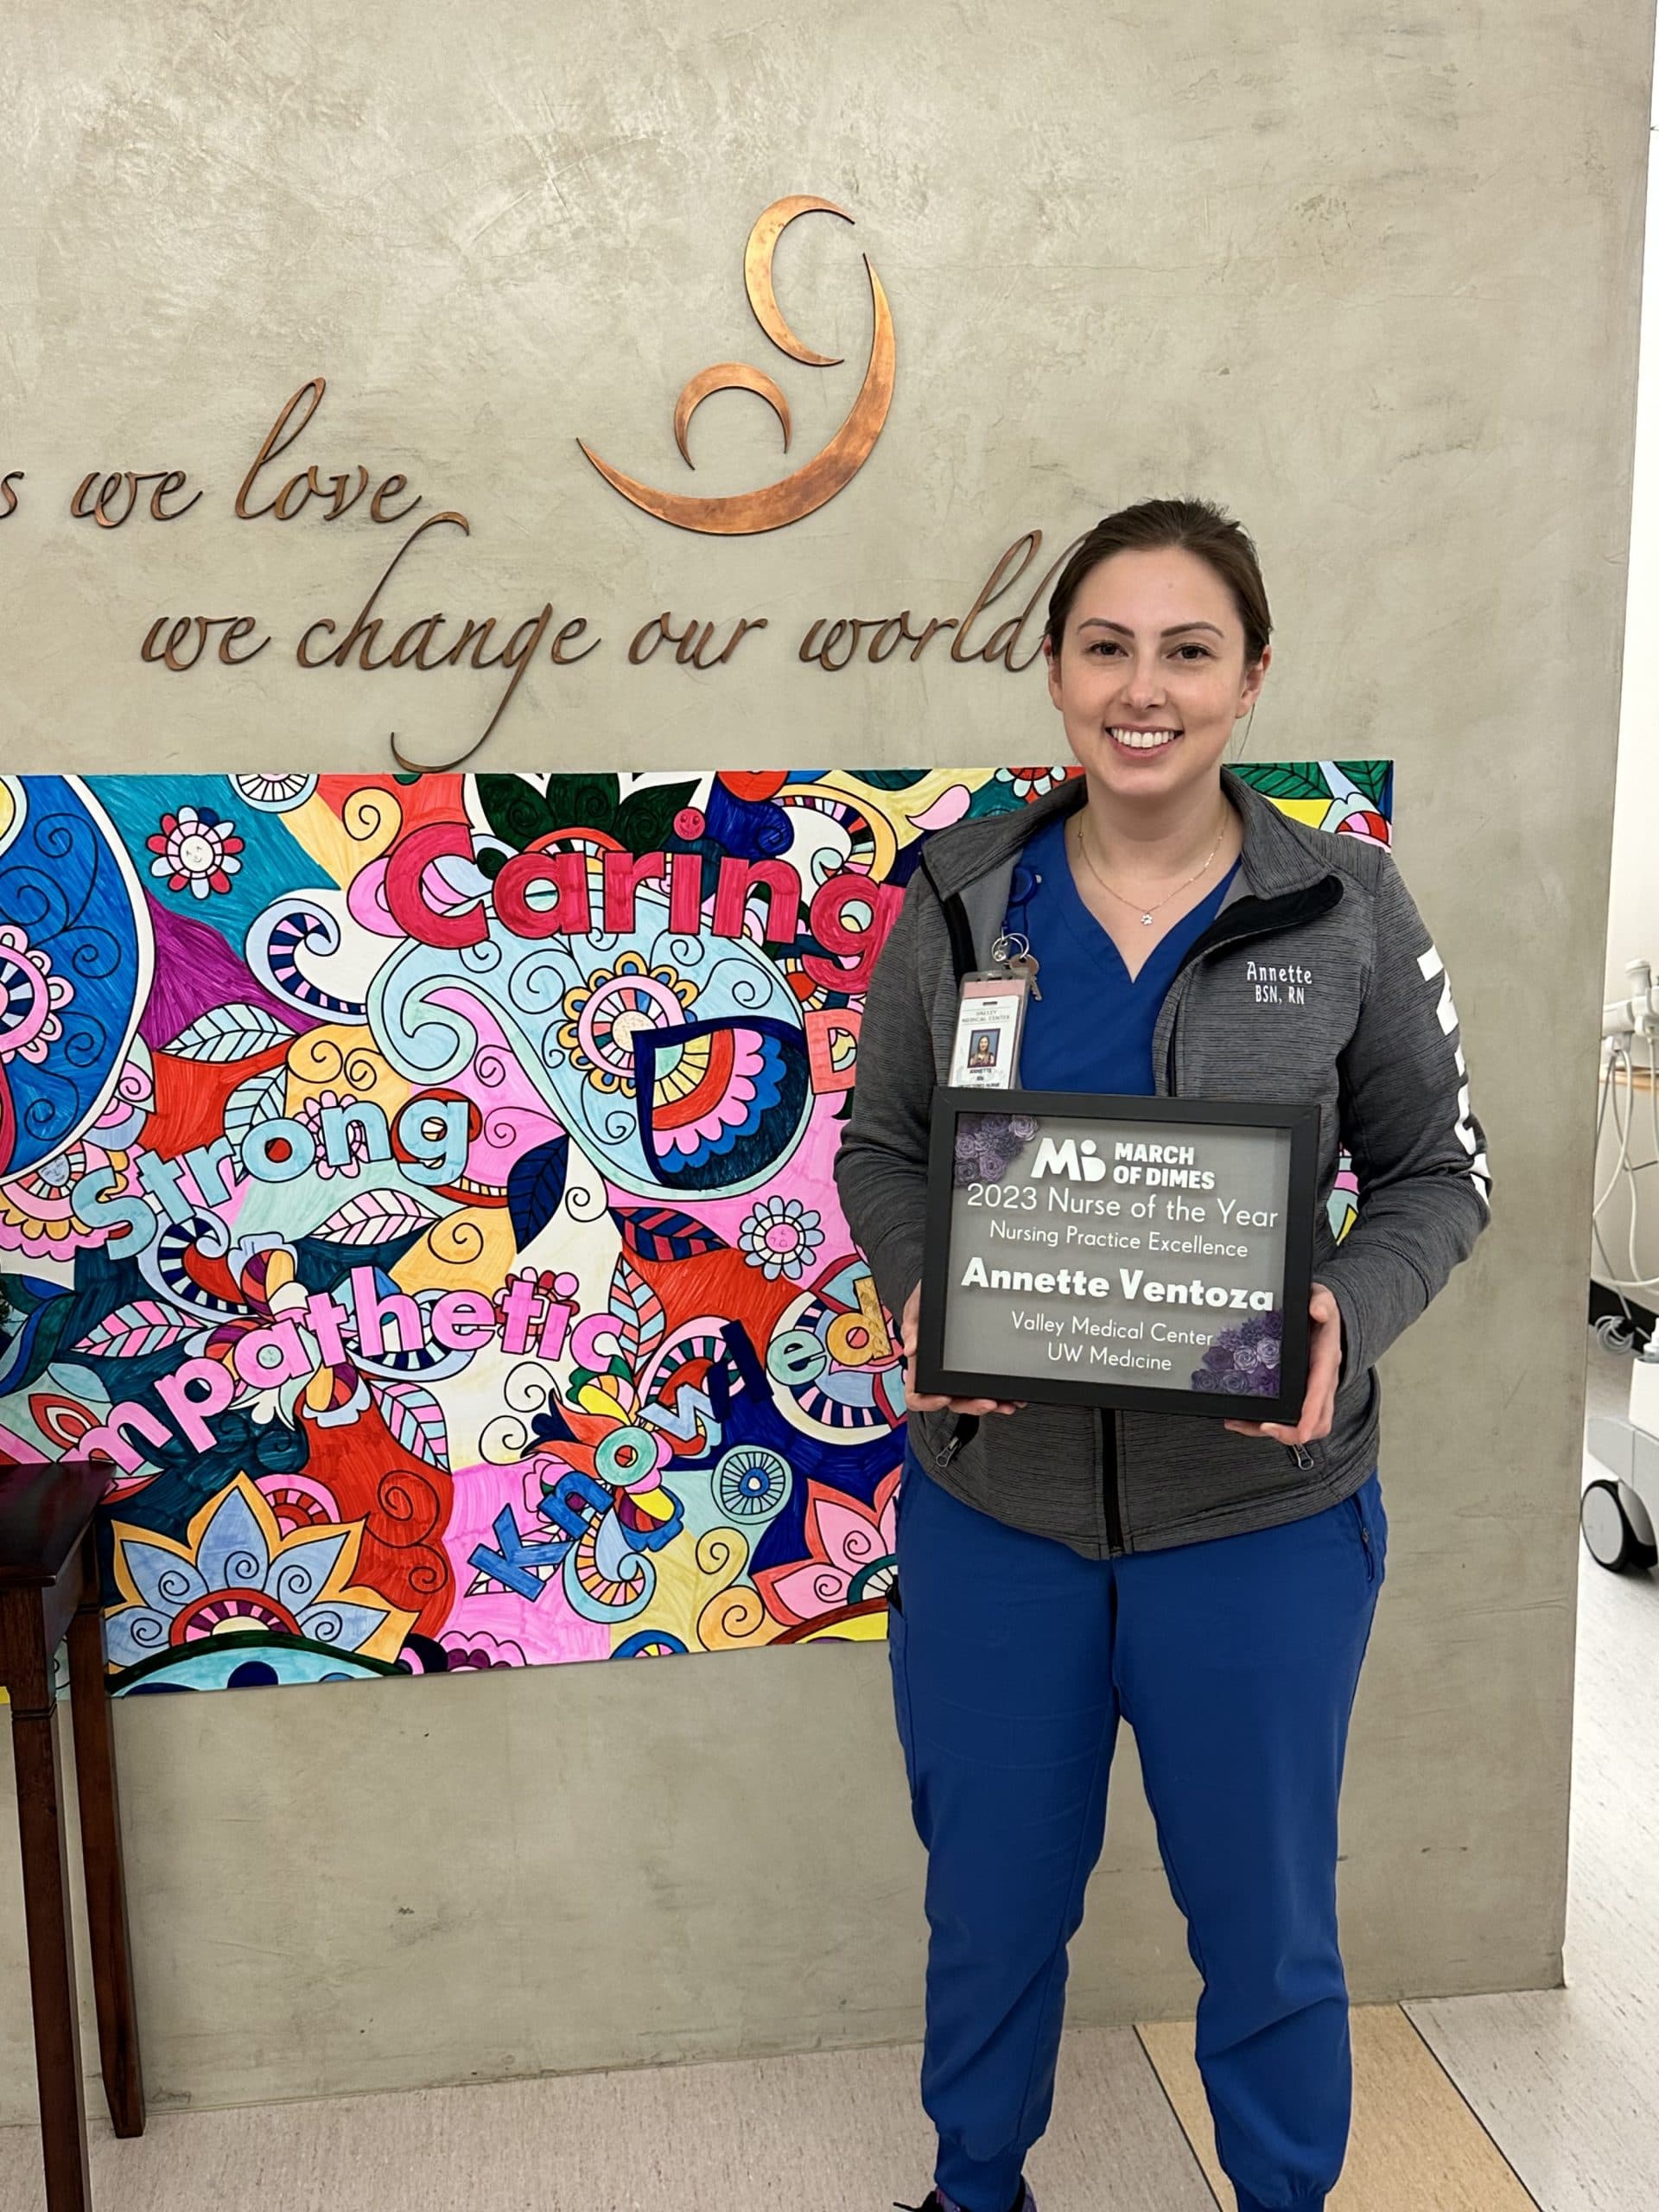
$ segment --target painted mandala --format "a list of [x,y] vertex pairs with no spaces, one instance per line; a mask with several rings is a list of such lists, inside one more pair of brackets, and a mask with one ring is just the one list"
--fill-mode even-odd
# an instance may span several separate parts
[[239,798],[259,811],[277,814],[286,813],[303,804],[316,788],[318,779],[315,775],[249,773],[232,776],[230,779]]
[[111,1663],[128,1669],[224,1636],[293,1638],[347,1654],[365,1653],[386,1663],[393,1662],[415,1616],[399,1612],[371,1590],[352,1585],[361,1540],[361,1524],[323,1524],[283,1533],[269,1503],[245,1475],[239,1475],[194,1516],[183,1541],[117,1522],[114,1527],[114,1574],[124,1601],[109,1616],[107,1639]]
[[31,946],[24,931],[13,924],[0,927],[0,1062],[18,1056],[37,1066],[45,1061],[48,1052],[64,1034],[59,1011],[73,999],[74,988],[67,978],[54,974],[48,954]]
[[232,876],[240,871],[244,840],[233,834],[234,822],[200,812],[192,804],[183,804],[174,813],[163,813],[159,831],[147,838],[147,848],[158,857],[150,863],[150,874],[166,879],[168,889],[176,893],[187,888],[199,899],[230,892]]
[[614,969],[602,968],[564,993],[556,1042],[573,1060],[587,1064],[588,1082],[597,1090],[632,1096],[635,1090],[634,1039],[640,1031],[680,1027],[697,995],[696,985],[665,965],[649,969],[640,955],[630,950],[619,955]]

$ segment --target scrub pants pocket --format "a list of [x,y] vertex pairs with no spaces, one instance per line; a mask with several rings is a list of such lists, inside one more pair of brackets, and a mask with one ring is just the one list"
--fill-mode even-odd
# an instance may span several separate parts
[[1368,1595],[1373,1596],[1380,1590],[1386,1576],[1389,1525],[1382,1503],[1378,1472],[1375,1468],[1360,1487],[1338,1510],[1348,1518],[1364,1571]]

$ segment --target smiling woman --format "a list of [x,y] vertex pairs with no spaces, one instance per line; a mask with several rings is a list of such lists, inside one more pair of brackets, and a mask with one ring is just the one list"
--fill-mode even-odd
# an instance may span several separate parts
[[[1271,660],[1269,613],[1253,544],[1237,524],[1203,501],[1153,500],[1106,518],[1078,543],[1052,589],[1045,640],[1050,695],[1084,774],[1033,798],[1007,824],[945,829],[918,868],[865,1001],[858,1085],[836,1171],[847,1213],[890,1310],[903,1313],[910,1438],[900,1492],[891,1657],[933,1924],[924,2094],[940,2139],[931,2212],[1031,2212],[1020,2164],[1046,2124],[1060,2028],[1065,1952],[1101,1838],[1119,1700],[1130,1710],[1167,1870],[1207,1977],[1198,2050],[1241,2212],[1322,2206],[1342,2164],[1349,2092],[1346,2001],[1335,1920],[1337,1813],[1344,1738],[1380,1583],[1386,1532],[1378,1484],[1376,1361],[1468,1252],[1486,1219],[1487,1166],[1438,956],[1384,849],[1285,819],[1222,764],[1230,735],[1259,696]],[[1306,1393],[1295,1421],[1186,1421],[1166,1413],[925,1395],[915,1389],[914,1352],[925,1243],[926,1141],[965,973],[1019,968],[1034,983],[1017,1051],[1025,1090],[1317,1103],[1321,1130]],[[1049,1165],[1084,1184],[1161,1190],[1194,1259],[1211,1230],[1271,1225],[1213,1197],[1208,1170],[1151,1145]],[[1240,1306],[1247,1293],[1134,1263],[1110,1269],[1124,1311],[1090,1358],[1133,1370],[1171,1363],[1138,1343],[1180,1344],[1160,1309]],[[1244,1318],[1212,1343],[1193,1388],[1254,1392],[1249,1377],[1279,1367],[1284,1318],[1255,1292]],[[966,1289],[1095,1296],[1101,1276],[1008,1267],[962,1278]],[[1324,1220],[1344,1141],[1359,1172],[1361,1211],[1339,1250]],[[1074,1357],[1079,1316],[1051,1356]],[[957,1602],[965,1580],[982,1596],[975,1613]]]

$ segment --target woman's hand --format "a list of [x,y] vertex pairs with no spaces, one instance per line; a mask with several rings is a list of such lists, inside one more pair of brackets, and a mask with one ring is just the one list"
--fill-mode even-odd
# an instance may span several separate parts
[[919,1285],[909,1295],[901,1321],[902,1345],[906,1361],[905,1372],[906,1402],[907,1409],[929,1413],[947,1408],[960,1414],[979,1416],[994,1413],[1006,1414],[1022,1408],[1024,1402],[1004,1402],[988,1398],[960,1398],[918,1392],[915,1382],[915,1357],[918,1335]]
[[1309,1305],[1311,1324],[1307,1384],[1300,1418],[1294,1428],[1281,1424],[1226,1421],[1224,1425],[1229,1431],[1248,1436],[1268,1438],[1287,1446],[1300,1446],[1329,1435],[1333,1424],[1335,1396],[1343,1351],[1341,1318],[1334,1296],[1325,1285],[1314,1282]]

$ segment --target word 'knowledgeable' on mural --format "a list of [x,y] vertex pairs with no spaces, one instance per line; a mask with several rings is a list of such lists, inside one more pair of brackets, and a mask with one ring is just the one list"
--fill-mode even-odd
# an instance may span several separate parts
[[[1045,766],[967,770],[529,776],[21,776],[0,785],[0,1464],[105,1460],[108,1656],[121,1694],[652,1656],[884,1634],[904,1414],[901,1351],[840,1211],[831,1172],[857,1067],[861,995],[927,839],[957,822],[1023,807],[1073,771]],[[1253,766],[1240,772],[1297,817],[1339,834],[1387,841],[1392,778],[1386,762]],[[1355,1205],[1348,1173],[1332,1204],[1340,1234]]]

